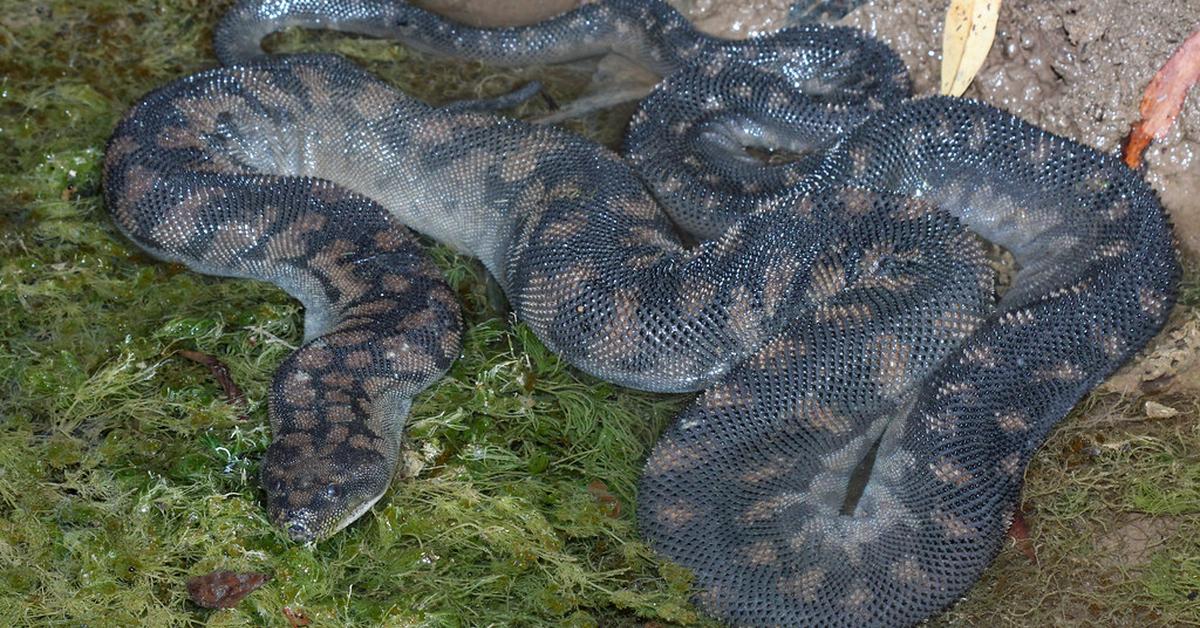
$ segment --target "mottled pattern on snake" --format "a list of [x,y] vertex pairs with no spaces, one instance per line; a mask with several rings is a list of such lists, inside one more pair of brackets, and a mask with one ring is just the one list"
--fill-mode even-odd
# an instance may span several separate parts
[[[821,246],[814,227],[759,218],[695,249],[685,249],[639,181],[617,156],[569,133],[474,112],[437,110],[400,94],[338,57],[307,57],[197,74],[153,93],[131,111],[115,132],[106,157],[106,194],[118,225],[145,249],[207,273],[261,278],[278,284],[306,304],[306,337],[361,319],[347,298],[375,298],[389,292],[404,300],[399,279],[378,276],[399,258],[377,254],[373,242],[386,236],[357,230],[382,220],[375,202],[407,225],[480,258],[510,296],[517,314],[552,348],[580,368],[606,379],[653,390],[692,391],[733,367],[790,317],[788,305],[807,283],[806,269]],[[284,493],[307,488],[266,482],[276,520],[290,527],[297,538],[325,536],[329,527],[298,524],[296,514],[273,506],[299,500]],[[418,379],[405,370],[391,376],[404,386],[405,399],[433,379],[455,351],[448,340],[437,366]],[[305,422],[275,421],[274,443],[282,443],[291,429],[308,432]],[[449,313],[430,317],[430,336],[447,327]],[[379,346],[378,336],[361,335],[361,348]],[[821,211],[837,213],[840,201],[831,198]],[[429,308],[405,303],[418,315]],[[275,456],[263,468],[274,474]],[[419,256],[410,244],[403,255]]]
[[[850,135],[800,146],[814,155],[772,174],[784,189],[743,189],[757,199],[705,224],[718,238],[687,250],[629,169],[613,155],[569,134],[468,111],[437,111],[405,97],[336,57],[307,57],[201,73],[156,92],[129,114],[114,136],[106,165],[107,193],[119,225],[144,247],[201,271],[272,279],[306,302],[310,326],[338,328],[349,319],[335,268],[352,268],[372,294],[394,268],[371,241],[400,231],[396,220],[480,257],[508,293],[516,311],[548,345],[584,370],[625,384],[654,390],[705,390],[655,447],[639,491],[638,522],[658,550],[695,571],[703,607],[734,623],[852,625],[913,623],[959,598],[992,559],[1019,492],[1022,470],[1048,431],[1082,395],[1142,345],[1164,321],[1173,300],[1178,269],[1163,211],[1143,181],[1119,163],[984,105],[942,98],[898,104],[884,81],[833,106],[850,121],[833,125]],[[741,78],[745,102],[789,101],[763,116],[726,109],[727,74],[700,67],[676,72],[635,119],[634,131],[652,137],[695,106],[718,121],[677,131],[700,148],[787,143],[775,114],[805,105],[775,85],[797,77],[761,59],[732,69],[773,68]],[[655,61],[674,56],[646,43],[687,24],[658,3],[607,2],[589,5],[517,40],[460,28],[439,23],[392,22],[442,41],[471,42],[466,52],[510,63],[568,58],[573,35],[592,52],[609,46],[583,41],[598,31],[621,34]],[[411,342],[427,359],[362,386],[364,413],[337,421],[272,422],[276,438],[301,441],[303,451],[342,469],[347,430],[383,423],[359,442],[393,447],[407,398],[445,366],[428,344]],[[355,503],[330,520],[310,522],[312,483],[289,484],[298,472],[267,488],[274,517],[304,538],[325,535],[379,497],[354,486]],[[976,244],[959,223],[1012,251],[1021,269],[1012,288],[990,308],[991,285]],[[385,323],[389,334],[455,333],[439,287],[416,291],[406,329]],[[800,76],[810,78],[848,58],[832,52],[848,39],[808,35],[824,52],[798,56]],[[323,378],[281,395],[327,395],[329,380],[349,373],[341,361],[311,365]],[[300,9],[299,23],[343,28],[357,18],[313,20],[330,2],[265,4]],[[258,54],[258,39],[294,15],[254,22],[237,54]],[[343,431],[329,434],[330,452],[315,452],[311,438],[328,423]],[[678,183],[650,173],[658,197],[677,198]],[[865,487],[851,488],[848,478],[863,460],[873,461]],[[352,9],[406,4],[353,2]],[[706,176],[704,165],[675,176]],[[346,228],[344,218],[377,226]]]
[[416,49],[443,56],[477,59],[499,67],[557,63],[615,53],[668,79],[648,98],[650,103],[677,94],[687,94],[685,112],[649,105],[642,110],[675,111],[674,118],[631,127],[626,151],[678,227],[698,237],[713,237],[751,209],[801,197],[805,190],[796,184],[813,164],[809,159],[785,168],[766,168],[743,153],[745,146],[790,150],[813,154],[830,144],[870,113],[910,95],[909,77],[901,60],[888,47],[850,27],[803,25],[747,40],[728,40],[704,34],[666,3],[658,0],[609,0],[589,3],[558,17],[530,26],[490,29],[464,27],[406,2],[391,0],[280,0],[241,2],[222,18],[213,37],[216,54],[226,65],[265,57],[259,43],[269,34],[293,26],[338,30],[399,40]]
[[194,79],[151,95],[129,112],[110,140],[104,167],[106,199],[117,225],[133,240],[158,258],[185,263],[198,272],[273,281],[305,304],[305,344],[278,368],[270,391],[269,410],[273,441],[261,465],[271,516],[295,538],[312,538],[334,532],[364,513],[386,490],[397,462],[404,419],[412,396],[441,377],[460,351],[461,325],[457,300],[418,243],[380,204],[304,172],[326,170],[312,142],[333,142],[318,132],[271,136],[240,132],[240,125],[271,117],[275,124],[307,124],[303,110],[279,102],[282,90],[270,94],[273,105],[228,88],[230,81],[209,83]]

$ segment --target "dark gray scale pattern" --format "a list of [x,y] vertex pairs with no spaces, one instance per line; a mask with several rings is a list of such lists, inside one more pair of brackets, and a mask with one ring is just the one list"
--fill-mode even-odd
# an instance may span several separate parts
[[[894,91],[874,96],[832,85],[818,94],[798,90],[793,83],[771,72],[719,70],[701,67],[683,69],[667,77],[641,102],[624,137],[623,153],[641,174],[673,221],[682,229],[698,237],[713,237],[746,216],[790,206],[828,183],[832,173],[824,172],[825,152],[874,112],[889,104],[898,103],[907,93],[907,82]],[[783,162],[769,165],[746,149],[790,152]],[[825,35],[836,40],[836,32]]]
[[[630,127],[625,149],[677,226],[697,237],[714,237],[744,214],[775,206],[804,195],[803,180],[819,152],[874,110],[909,97],[910,85],[905,67],[894,51],[854,29],[808,24],[745,40],[727,40],[698,32],[683,16],[662,0],[610,0],[594,2],[536,25],[506,28],[477,28],[458,24],[406,2],[394,0],[291,0],[274,2],[244,1],[224,16],[216,30],[214,46],[225,65],[264,57],[260,43],[267,34],[293,26],[334,29],[377,37],[394,38],[414,48],[440,55],[483,60],[492,65],[513,66],[563,62],[615,52],[667,78],[641,106]],[[765,168],[738,147],[782,149],[803,153],[805,158],[785,166]]]
[[[899,331],[885,332],[846,308],[849,340],[814,322],[800,322],[700,396],[656,445],[639,488],[638,521],[655,548],[696,572],[702,606],[734,623],[760,625],[910,625],[951,604],[970,588],[998,551],[1017,501],[1026,464],[1051,429],[1079,399],[1133,354],[1161,327],[1173,303],[1179,273],[1168,223],[1151,189],[1114,158],[1038,129],[986,105],[958,99],[932,98],[905,103],[874,115],[828,152],[817,170],[839,182],[821,195],[861,189],[910,195],[955,216],[975,232],[1013,252],[1021,268],[1013,286],[987,315],[934,302],[923,322],[887,314]],[[851,473],[875,449],[871,474],[857,501],[847,502]]]
[[[308,55],[198,73],[158,90],[132,109],[111,139],[105,171],[108,200],[116,221],[133,240],[160,258],[183,262],[199,272],[274,281],[305,304],[309,345],[297,355],[318,355],[311,364],[296,356],[278,373],[272,407],[275,443],[263,467],[273,516],[299,538],[323,537],[359,514],[382,493],[396,461],[407,399],[439,376],[457,352],[458,324],[449,293],[405,235],[385,235],[405,224],[480,258],[506,291],[517,313],[547,344],[581,369],[611,381],[650,390],[693,391],[732,368],[788,321],[808,279],[804,272],[821,247],[814,227],[821,216],[840,213],[840,199],[824,201],[810,217],[787,223],[764,217],[746,221],[717,240],[687,250],[633,172],[614,154],[571,134],[472,111],[435,109],[403,95],[339,57]],[[370,471],[372,480],[333,490],[335,504],[324,510],[307,497],[314,487]],[[358,429],[370,425],[378,446],[371,459],[351,457],[338,441],[357,442]],[[404,367],[397,356],[414,352],[419,369]],[[402,339],[384,341],[385,331]]]
[[[123,120],[108,150],[105,188],[118,225],[150,251],[203,272],[274,280],[305,302],[310,342],[280,370],[271,401],[275,442],[263,468],[273,516],[299,538],[323,537],[357,516],[382,492],[378,482],[350,483],[345,478],[390,476],[407,399],[446,368],[459,336],[451,304],[394,220],[479,257],[504,289],[516,312],[548,346],[588,373],[643,390],[704,390],[663,437],[648,460],[638,496],[638,523],[654,548],[697,573],[698,603],[721,620],[744,625],[909,625],[935,613],[966,593],[999,549],[1031,454],[1075,403],[1159,330],[1174,302],[1179,271],[1166,215],[1148,185],[1119,162],[980,103],[946,97],[907,101],[908,81],[894,53],[852,30],[808,26],[738,43],[701,35],[662,1],[600,0],[536,26],[474,30],[397,1],[272,0],[240,3],[220,22],[214,44],[222,61],[247,64],[188,77],[151,95]],[[261,38],[290,24],[398,38],[419,49],[504,64],[548,63],[617,51],[669,76],[636,114],[626,146],[659,204],[620,158],[571,134],[486,114],[510,99],[436,110],[403,95],[335,56],[262,60]],[[1021,269],[998,302],[975,235],[1009,249]],[[747,147],[804,152],[795,163],[761,168]],[[708,240],[690,249],[679,242],[668,215]],[[400,363],[384,348],[391,337],[422,359]]]
[[801,25],[747,40],[729,40],[700,33],[688,20],[663,0],[605,0],[583,4],[577,9],[538,24],[505,28],[476,28],[454,22],[401,0],[243,0],[221,18],[214,35],[214,50],[223,64],[229,65],[266,57],[260,43],[267,35],[291,27],[327,29],[393,39],[419,50],[445,56],[486,60],[490,65],[509,66],[557,63],[616,53],[664,76],[696,63],[715,70],[736,66],[759,68],[786,78],[795,88],[834,102],[889,101],[908,95],[909,82],[903,63],[888,47],[852,28],[814,25]]
[[134,242],[160,259],[182,263],[201,273],[271,281],[304,303],[306,315],[304,345],[285,360],[274,376],[268,405],[273,438],[261,468],[271,518],[297,540],[311,540],[334,532],[364,513],[387,488],[398,459],[401,437],[411,397],[441,377],[460,351],[461,325],[458,303],[437,269],[404,226],[375,201],[305,173],[321,161],[313,153],[340,150],[340,138],[305,132],[292,137],[278,135],[260,120],[301,127],[315,125],[311,107],[286,108],[277,97],[290,95],[292,104],[314,97],[287,69],[299,64],[280,62],[268,93],[249,89],[236,73],[214,72],[190,77],[150,94],[121,120],[108,145],[104,170],[106,199],[116,223]]

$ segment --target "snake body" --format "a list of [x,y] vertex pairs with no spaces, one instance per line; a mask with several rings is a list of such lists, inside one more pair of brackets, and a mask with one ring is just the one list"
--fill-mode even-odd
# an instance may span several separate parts
[[[889,625],[914,623],[953,602],[969,588],[996,553],[1018,497],[1024,468],[1052,426],[1161,327],[1174,300],[1179,272],[1168,222],[1151,189],[1119,162],[983,104],[951,98],[904,100],[908,85],[887,49],[845,29],[809,27],[743,43],[701,36],[663,2],[596,2],[543,24],[513,29],[470,30],[399,2],[277,0],[237,5],[218,27],[216,49],[226,67],[189,76],[149,94],[120,121],[105,156],[105,194],[118,227],[147,251],[205,273],[267,279],[304,303],[306,342],[276,373],[270,401],[273,441],[262,466],[270,516],[298,540],[322,539],[362,514],[381,495],[393,470],[409,399],[441,375],[456,354],[461,333],[456,305],[404,225],[478,257],[504,289],[517,315],[554,351],[592,375],[645,390],[703,391],[654,447],[638,490],[638,525],[658,551],[696,572],[699,602],[714,615],[738,624]],[[635,115],[626,145],[630,162],[570,133],[463,108],[432,109],[335,56],[264,57],[258,41],[291,23],[398,37],[420,48],[503,64],[557,61],[619,49],[669,76]],[[1010,250],[1021,270],[996,304],[989,270],[973,233]],[[797,162],[765,168],[740,149],[761,144],[807,151]],[[693,247],[682,245],[667,215],[707,240]]]

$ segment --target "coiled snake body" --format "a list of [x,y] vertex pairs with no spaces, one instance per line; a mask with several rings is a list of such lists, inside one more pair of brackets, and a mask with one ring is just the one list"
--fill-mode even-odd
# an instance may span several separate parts
[[[1086,393],[1155,334],[1172,306],[1179,272],[1164,211],[1144,182],[1117,161],[980,103],[941,97],[907,101],[902,66],[886,48],[846,29],[808,27],[741,43],[707,38],[662,2],[601,1],[537,26],[486,31],[454,25],[400,2],[277,1],[239,4],[218,27],[217,53],[230,67],[198,73],[159,89],[131,109],[114,133],[104,161],[106,197],[118,227],[149,252],[206,273],[271,280],[304,302],[306,343],[278,369],[269,398],[273,440],[262,466],[270,516],[298,540],[322,539],[360,516],[381,496],[394,469],[409,399],[443,373],[458,352],[462,326],[453,296],[402,224],[478,257],[506,291],[515,311],[547,345],[585,372],[629,386],[662,391],[703,390],[655,446],[638,491],[638,524],[657,550],[695,571],[703,607],[735,624],[912,624],[961,597],[995,555],[1015,504],[1026,464],[1051,427]],[[432,108],[396,91],[345,60],[327,55],[261,58],[260,38],[290,23],[399,37],[423,49],[509,63],[556,61],[618,48],[669,76],[633,117],[626,148],[654,196],[621,158],[568,132],[494,116],[478,107]],[[1020,268],[1012,287],[994,304],[992,278],[972,231],[1012,252]],[[795,163],[766,167],[740,149],[758,144],[808,152]],[[666,214],[706,241],[689,248],[680,242]]]

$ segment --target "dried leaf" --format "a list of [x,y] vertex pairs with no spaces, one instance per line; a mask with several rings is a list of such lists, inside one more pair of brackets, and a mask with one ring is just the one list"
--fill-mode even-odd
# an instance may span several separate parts
[[993,44],[1001,0],[952,0],[946,14],[943,35],[943,60],[941,68],[940,92],[945,95],[961,96],[982,66]]
[[1015,545],[1035,566],[1038,562],[1033,543],[1030,536],[1028,527],[1020,508],[1013,511],[1012,519],[1007,534],[1014,542]]
[[186,586],[190,597],[194,603],[202,607],[217,609],[234,607],[245,597],[270,579],[270,575],[259,573],[240,573],[229,571],[216,571],[189,579]]
[[1140,119],[1132,128],[1123,148],[1124,161],[1129,167],[1137,169],[1141,166],[1143,153],[1153,139],[1162,138],[1171,126],[1181,110],[1186,93],[1200,78],[1200,30],[1197,30],[1177,49],[1151,80],[1146,89],[1139,107]]

